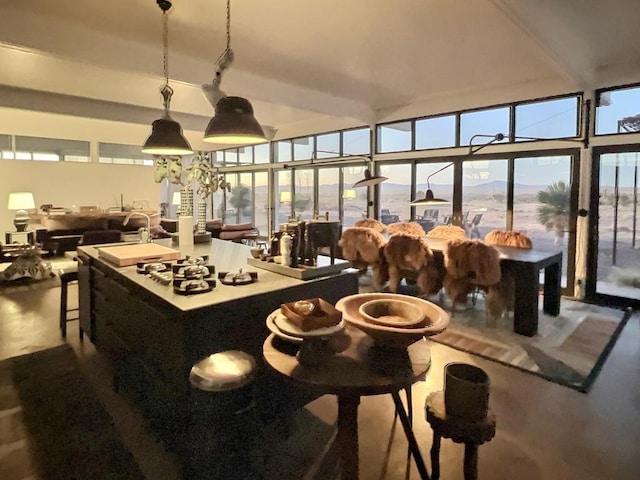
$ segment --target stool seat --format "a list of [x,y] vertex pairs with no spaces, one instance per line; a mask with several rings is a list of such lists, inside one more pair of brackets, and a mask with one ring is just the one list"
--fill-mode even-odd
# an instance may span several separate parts
[[241,387],[253,379],[257,366],[254,357],[244,352],[236,350],[231,350],[214,354],[207,357],[197,363],[192,367],[189,377],[191,384],[200,390],[216,392],[228,391]]
[[[76,264],[59,270],[58,274],[61,282],[61,290],[60,313],[59,325],[61,330],[62,337],[66,339],[67,327],[67,322],[71,320],[77,320],[78,317],[69,319],[67,315],[68,311],[77,311],[78,309],[67,309],[68,301],[68,284],[71,282],[78,281],[78,268]],[[83,331],[80,326],[79,333],[80,339],[83,339]]]
[[465,443],[464,470],[464,480],[477,480],[477,454],[478,446],[489,441],[495,436],[496,426],[496,417],[490,407],[486,418],[479,422],[471,422],[447,416],[444,400],[444,391],[437,391],[428,395],[426,400],[425,407],[426,418],[433,431],[433,442],[431,451],[432,471],[432,479],[437,480],[440,474],[439,467],[439,454],[441,437],[448,438],[457,443]]

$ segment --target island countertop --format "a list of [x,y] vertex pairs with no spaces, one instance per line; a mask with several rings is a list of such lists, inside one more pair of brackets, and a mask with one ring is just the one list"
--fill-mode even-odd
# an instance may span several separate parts
[[[242,244],[214,239],[210,243],[187,246],[172,245],[170,238],[153,242],[181,251],[181,258],[208,255],[210,260],[206,264],[215,266],[216,287],[210,292],[188,295],[182,295],[174,292],[172,285],[164,285],[143,274],[137,273],[135,265],[123,267],[119,267],[99,256],[100,246],[79,246],[78,251],[81,258],[83,254],[92,259],[92,264],[109,276],[116,276],[127,285],[141,288],[161,302],[184,312],[192,311],[240,299],[296,287],[305,284],[318,283],[319,290],[317,296],[322,296],[322,285],[327,276],[309,280],[300,280],[247,265],[247,259],[251,257],[250,247]],[[246,285],[234,286],[222,284],[217,278],[219,272],[238,272],[241,267],[244,272],[256,271],[258,275],[256,282]],[[357,275],[355,269],[347,269],[336,275],[352,275],[357,286]]]

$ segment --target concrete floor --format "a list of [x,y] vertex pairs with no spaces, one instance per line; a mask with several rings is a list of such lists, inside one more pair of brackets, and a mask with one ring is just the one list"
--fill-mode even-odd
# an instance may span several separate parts
[[[424,399],[429,392],[443,388],[443,365],[454,360],[478,365],[489,374],[491,381],[491,405],[497,416],[497,433],[493,441],[479,448],[479,476],[484,479],[553,480],[637,479],[640,454],[640,328],[637,313],[627,324],[590,393],[583,394],[525,373],[468,355],[438,344],[431,344],[432,366],[426,381],[413,386],[414,429],[429,469],[429,449],[431,445],[431,431],[424,418]],[[140,417],[123,395],[112,393],[110,367],[89,341],[78,341],[77,321],[69,325],[68,340],[80,358],[83,370],[93,384],[147,478],[157,480],[180,478],[175,459],[144,430]],[[0,359],[48,348],[62,343],[58,326],[59,288],[0,293]],[[399,421],[394,422],[394,410],[390,395],[363,398],[359,409],[361,479],[419,479],[413,460],[409,464],[407,476],[407,445]],[[442,479],[462,478],[463,446],[443,439],[441,455]],[[331,425],[336,422],[337,406],[334,396],[324,396],[308,405],[308,410]],[[318,479],[330,478],[327,462],[318,457],[307,470],[295,478]],[[0,448],[0,478],[7,480],[3,472],[2,452]],[[329,443],[320,450],[330,449]],[[72,289],[72,298],[78,294]]]

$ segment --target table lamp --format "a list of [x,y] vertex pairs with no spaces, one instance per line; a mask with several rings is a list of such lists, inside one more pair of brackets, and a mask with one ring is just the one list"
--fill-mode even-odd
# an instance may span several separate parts
[[15,192],[9,194],[8,203],[8,210],[16,210],[16,215],[13,222],[18,232],[25,232],[29,220],[27,209],[35,209],[34,195],[30,192]]
[[177,192],[173,192],[172,199],[172,205],[178,206],[177,211],[177,215],[179,215],[181,202],[181,192],[179,191],[175,191]]

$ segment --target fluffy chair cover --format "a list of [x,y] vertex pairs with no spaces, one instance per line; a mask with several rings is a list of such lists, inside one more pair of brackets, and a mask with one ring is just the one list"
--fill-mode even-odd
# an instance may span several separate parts
[[380,233],[385,233],[387,230],[387,226],[381,222],[375,219],[367,218],[357,221],[354,225],[354,227],[361,227],[370,228]]
[[400,281],[410,273],[417,273],[416,283],[421,294],[428,295],[437,293],[442,287],[442,272],[438,269],[432,253],[425,240],[423,235],[406,235],[396,234],[391,236],[383,251],[389,268],[389,288],[391,292],[396,293]]
[[[468,294],[472,292],[478,286],[487,292],[492,311],[507,303],[503,298],[499,297],[500,293],[498,285],[501,280],[501,273],[499,253],[495,248],[478,240],[471,240],[455,239],[448,242],[445,254],[444,263],[446,270],[446,276],[444,282],[445,291],[453,304],[452,310],[455,312],[456,303],[465,303]],[[487,313],[491,308],[487,306]]]
[[389,236],[400,235],[406,235],[423,236],[425,233],[422,227],[419,223],[415,222],[396,222],[388,225],[387,229]]
[[508,246],[525,249],[532,249],[532,244],[531,239],[527,236],[517,231],[511,231],[495,229],[489,232],[485,237],[485,241],[487,244]]
[[350,261],[354,267],[364,271],[368,266],[372,266],[374,286],[380,290],[388,278],[388,271],[383,251],[387,242],[384,236],[379,232],[373,229],[364,227],[352,227],[344,230],[338,243],[342,250],[342,254],[343,258]]
[[458,238],[462,239],[466,238],[466,234],[464,229],[458,226],[452,225],[438,225],[428,232],[426,235],[429,238],[434,238],[445,239],[449,240]]

